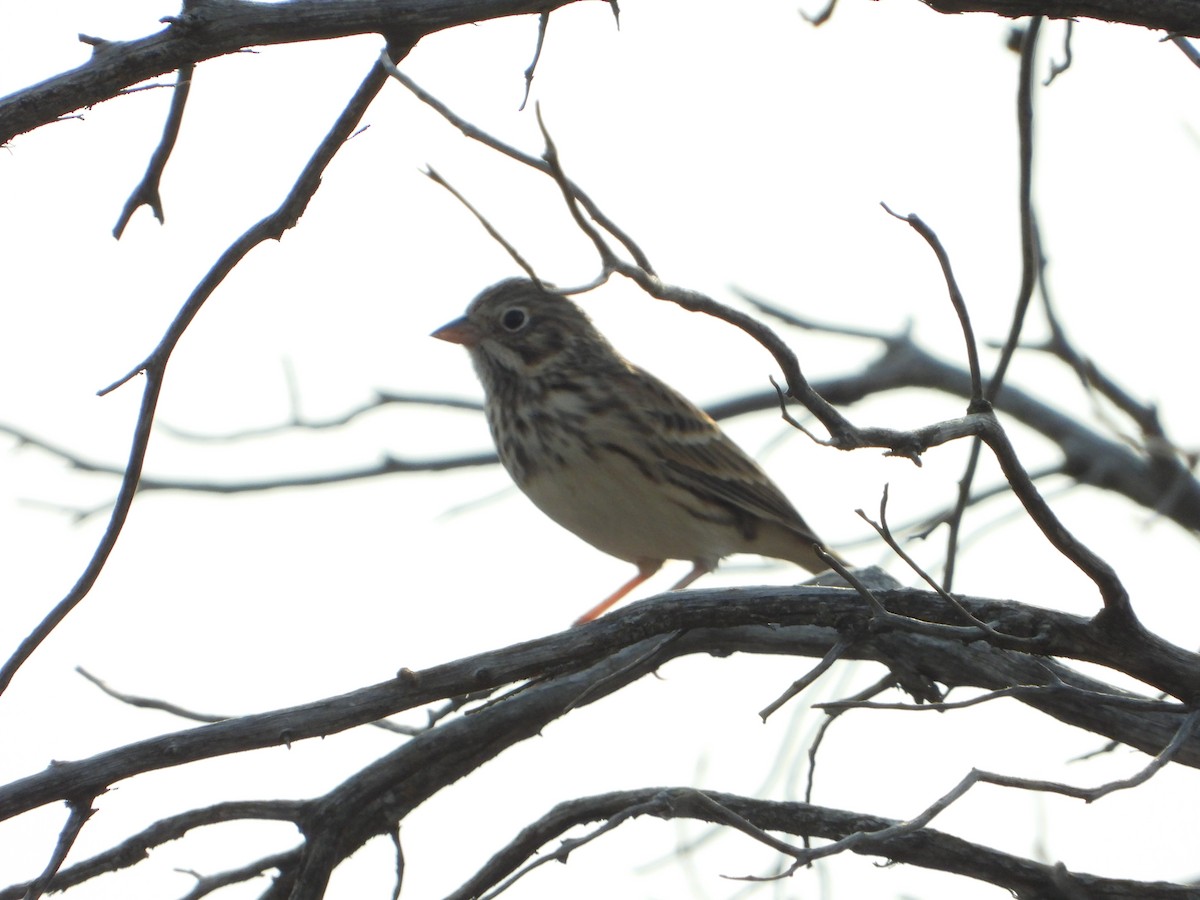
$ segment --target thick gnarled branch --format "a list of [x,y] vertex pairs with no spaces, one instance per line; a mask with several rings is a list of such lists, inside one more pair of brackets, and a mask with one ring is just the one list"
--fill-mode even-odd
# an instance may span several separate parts
[[[1200,768],[1200,740],[1182,729],[1196,717],[1186,706],[1162,703],[1108,686],[1041,655],[1004,649],[1007,637],[1024,647],[1032,637],[1049,654],[1086,659],[1143,677],[1173,677],[1185,668],[1194,680],[1200,667],[1196,656],[1147,636],[1145,645],[1131,649],[1138,661],[1155,656],[1161,672],[1122,669],[1124,649],[1087,620],[1018,604],[965,598],[959,602],[995,629],[989,641],[964,642],[959,611],[935,595],[912,590],[878,593],[890,612],[913,619],[911,630],[893,618],[875,620],[857,593],[843,588],[800,587],[698,591],[641,602],[584,627],[418,672],[403,671],[395,680],[299,707],[242,717],[132,744],[77,762],[65,762],[0,789],[0,817],[10,817],[57,800],[99,795],[115,782],[163,767],[335,733],[399,711],[483,688],[527,681],[522,687],[467,714],[442,721],[350,777],[324,796],[289,804],[220,804],[212,808],[215,822],[244,817],[295,821],[307,838],[305,845],[285,853],[281,880],[295,898],[319,898],[333,868],[371,837],[387,833],[420,804],[510,746],[542,732],[549,722],[605,697],[682,655],[744,652],[819,657],[840,641],[845,658],[874,659],[894,670],[907,669],[945,685],[1011,691],[1009,695],[1058,719],[1158,755],[1166,749],[1177,763]],[[137,861],[117,849],[63,871],[50,887],[77,882],[83,872],[109,871]],[[175,815],[138,838],[143,844],[198,826],[206,812]]]
[[[1200,657],[1148,634],[1111,636],[1088,619],[1010,602],[959,597],[959,602],[1000,634],[992,648],[981,640],[966,645],[959,610],[928,591],[902,590],[876,593],[889,611],[914,620],[921,634],[897,631],[893,622],[886,633],[871,634],[870,613],[856,592],[843,588],[801,586],[690,591],[682,595],[663,595],[622,609],[586,626],[417,672],[403,670],[396,679],[336,697],[292,708],[243,717],[143,741],[76,762],[67,762],[0,788],[0,819],[46,804],[103,789],[139,773],[221,755],[331,734],[446,698],[556,673],[577,672],[650,637],[686,632],[659,652],[658,663],[683,654],[745,652],[822,657],[847,627],[865,635],[848,646],[844,657],[887,662],[897,656],[915,660],[917,669],[942,684],[998,689],[1014,683],[1052,685],[1062,682],[1079,687],[1081,702],[1060,702],[1068,693],[1057,687],[1022,701],[1062,719],[1155,754],[1168,744],[1184,713],[1136,712],[1117,704],[1110,709],[1097,703],[1096,695],[1131,696],[1048,662],[1049,655],[1103,665],[1180,697],[1200,697]],[[1178,755],[1179,762],[1200,768],[1200,741],[1193,740]],[[1030,638],[1042,648],[1038,657],[1026,653]],[[949,625],[943,638],[925,625]],[[1021,652],[1003,648],[1007,634]]]

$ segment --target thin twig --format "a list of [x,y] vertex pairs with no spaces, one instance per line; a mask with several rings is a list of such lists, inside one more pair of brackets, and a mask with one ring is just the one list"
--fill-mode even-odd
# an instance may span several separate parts
[[[129,694],[117,691],[102,680],[78,665],[74,670],[107,695],[118,701],[134,707],[161,711],[186,720],[211,723],[220,722],[236,718],[236,716],[204,713],[182,707],[161,699]],[[385,720],[378,720],[369,724],[391,733],[413,736],[427,730],[445,713],[430,711],[430,722],[428,726],[422,727],[407,726]]]
[[1013,685],[1005,688],[989,691],[966,700],[929,702],[919,704],[866,702],[852,699],[814,703],[813,708],[828,711],[842,712],[854,709],[865,709],[918,712],[928,711],[941,712],[968,708],[999,699],[1010,698],[1030,698],[1055,693],[1063,693],[1115,708],[1130,709],[1146,713],[1160,713],[1181,714],[1188,711],[1183,704],[1140,697],[1120,696],[1085,690],[1056,679],[1050,683]]
[[963,796],[975,784],[986,783],[1026,790],[1059,794],[1091,802],[1115,791],[1135,787],[1145,782],[1170,761],[1178,750],[1190,737],[1200,719],[1200,710],[1192,712],[1180,726],[1171,742],[1145,767],[1130,778],[1117,780],[1092,788],[1082,788],[1049,781],[1019,778],[973,769],[957,786],[918,815],[903,822],[875,831],[859,831],[819,848],[811,849],[795,855],[795,861],[786,874],[790,874],[799,868],[819,859],[857,848],[867,849],[923,829],[938,815]]
[[103,681],[80,666],[76,666],[75,671],[94,685],[107,695],[121,702],[134,707],[161,711],[185,719],[202,722],[219,722],[234,717],[228,716],[202,713],[186,709],[175,704],[163,700],[118,692]]
[[541,56],[551,14],[547,10],[539,15],[537,39],[533,59],[525,71],[525,92],[519,108],[520,112],[524,110],[528,101],[536,68]]
[[499,243],[535,284],[542,286],[542,283],[531,266],[510,242],[506,240],[481,212],[474,207],[464,196],[431,167],[427,166],[423,173],[437,184],[445,189],[472,213],[492,238]]
[[[812,803],[815,780],[818,752],[830,727],[840,715],[852,706],[842,709],[832,704],[814,704],[813,708],[821,708],[827,714],[807,752],[809,765],[804,797],[805,802]],[[847,704],[865,702],[870,698],[894,687],[895,680],[891,672],[887,674],[871,685],[841,702]]]
[[1002,388],[1007,369],[1019,344],[1026,314],[1034,292],[1040,256],[1034,222],[1032,193],[1033,189],[1034,112],[1033,105],[1037,40],[1043,20],[1042,16],[1032,16],[1022,39],[1017,104],[1019,147],[1019,208],[1022,268],[1019,288],[1008,335],[993,373],[988,382],[985,394],[987,401],[993,401]]
[[[1042,16],[1034,16],[1022,36],[1020,69],[1018,79],[1017,111],[1019,144],[1019,203],[1022,267],[1020,284],[1007,339],[994,372],[986,387],[984,398],[993,405],[1000,392],[1007,369],[1018,345],[1027,309],[1036,285],[1037,264],[1040,258],[1032,206],[1033,126],[1033,86],[1037,39],[1042,21]],[[954,512],[949,521],[949,532],[942,586],[948,593],[952,590],[961,524],[977,471],[981,453],[981,440],[977,437],[971,443],[967,465],[959,483],[959,490]]]
[[630,807],[614,815],[592,831],[578,838],[564,839],[556,849],[525,865],[499,884],[494,889],[480,896],[478,900],[492,900],[535,869],[552,861],[565,862],[571,853],[618,827],[627,820],[660,810],[663,802],[661,798],[654,798],[648,802]]
[[861,509],[855,510],[859,517],[866,521],[887,544],[909,567],[914,572],[945,600],[957,610],[973,625],[977,627],[986,635],[993,638],[1000,637],[991,626],[975,617],[953,595],[946,591],[906,552],[895,538],[887,521],[887,507],[889,496],[890,485],[885,484],[881,495],[879,511],[880,521],[877,523],[866,516]]
[[78,837],[84,825],[96,811],[90,806],[95,797],[88,797],[68,802],[69,813],[68,818],[62,829],[51,857],[43,871],[28,888],[24,900],[39,900],[50,887],[52,880],[61,867],[68,853]]
[[392,895],[392,900],[399,900],[403,883],[405,868],[405,858],[400,837],[400,829],[398,825],[390,834],[392,841],[395,854],[395,884]]
[[696,291],[665,283],[654,273],[638,266],[632,266],[620,259],[584,214],[572,183],[561,166],[556,147],[538,109],[538,119],[545,143],[543,158],[559,188],[570,213],[578,226],[595,246],[605,272],[616,272],[633,281],[652,297],[675,304],[688,311],[704,313],[735,326],[760,343],[776,360],[783,372],[789,388],[789,394],[808,408],[830,432],[832,440],[845,449],[862,446],[862,432],[854,428],[844,416],[813,389],[803,374],[794,351],[770,328],[760,321]]
[[679,630],[665,635],[641,654],[631,659],[620,668],[611,673],[604,679],[591,683],[566,707],[565,711],[569,711],[592,701],[589,699],[597,693],[607,691],[607,682],[623,678],[630,672],[637,668],[645,666],[664,651],[668,646],[678,641],[686,632]]
[[79,578],[67,593],[21,642],[0,668],[0,695],[5,691],[22,665],[65,618],[88,594],[98,578],[114,548],[128,516],[138,486],[162,381],[162,371],[147,369],[141,404],[135,426],[128,460],[124,469],[121,483],[103,534]]
[[896,213],[886,204],[881,204],[888,214],[908,223],[927,243],[934,252],[941,268],[952,306],[958,318],[964,341],[972,388],[968,409],[973,412],[982,407],[984,401],[980,366],[977,343],[964,297],[958,285],[948,254],[937,235],[917,214],[911,213],[905,216]]
[[1058,551],[1091,579],[1098,589],[1105,608],[1104,612],[1116,617],[1113,624],[1130,636],[1142,631],[1130,604],[1129,595],[1113,567],[1070,532],[1046,502],[1019,460],[1006,432],[993,415],[989,427],[981,428],[980,435],[988,446],[1017,497],[1043,535]]
[[[481,143],[514,160],[546,174],[551,172],[543,159],[525,153],[495,138],[451,111],[448,107],[401,72],[388,56],[386,50],[381,53],[380,61],[390,76],[402,84],[422,102],[428,105],[467,137]],[[574,195],[590,216],[623,245],[638,266],[648,272],[654,271],[647,257],[631,237],[605,216],[590,198],[577,185],[571,185]]]
[[841,658],[845,651],[851,645],[851,640],[845,637],[840,637],[822,658],[806,675],[792,683],[787,690],[758,713],[759,717],[765,722],[772,714],[813,683],[837,661]]
[[1065,72],[1070,68],[1073,59],[1072,48],[1072,42],[1074,19],[1066,19],[1063,42],[1063,58],[1062,62],[1051,60],[1049,73],[1046,79],[1041,83],[1047,88],[1057,77]]
[[1171,34],[1166,39],[1171,41],[1194,65],[1200,67],[1200,53],[1187,37],[1179,34]]
[[[323,430],[343,427],[356,419],[390,405],[416,405],[440,408],[481,412],[484,406],[480,401],[430,395],[377,391],[374,399],[351,408],[340,414],[320,419],[302,416],[297,406],[293,403],[293,411],[287,420],[281,423],[217,433],[192,431],[160,421],[156,425],[161,431],[181,440],[196,442],[224,443],[272,436],[294,430]],[[8,430],[6,426],[0,424],[0,430]]]
[[264,877],[273,869],[280,869],[294,860],[298,850],[292,849],[258,859],[241,866],[207,875],[201,875],[197,872],[188,870],[187,874],[192,875],[196,882],[190,890],[178,900],[200,900],[231,885],[245,883],[257,878]]
[[126,202],[113,231],[114,238],[120,239],[134,212],[142,205],[148,205],[160,224],[165,221],[160,192],[160,183],[167,162],[177,140],[195,68],[194,63],[188,63],[178,71],[174,91],[160,141],[150,158],[145,174]]

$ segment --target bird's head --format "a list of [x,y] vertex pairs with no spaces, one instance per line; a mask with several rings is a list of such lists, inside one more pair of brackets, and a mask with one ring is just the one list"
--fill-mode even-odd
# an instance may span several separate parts
[[469,305],[464,315],[434,331],[432,337],[464,345],[468,349],[486,390],[494,387],[497,379],[532,379],[569,363],[574,368],[590,368],[589,363],[615,355],[611,348],[583,311],[570,300],[525,278],[511,278],[483,290]]

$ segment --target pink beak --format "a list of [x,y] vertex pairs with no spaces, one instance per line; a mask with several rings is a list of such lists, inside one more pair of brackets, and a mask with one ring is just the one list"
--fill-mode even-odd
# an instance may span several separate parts
[[430,336],[446,341],[463,345],[469,348],[477,345],[481,338],[480,330],[464,316],[452,321],[432,332]]

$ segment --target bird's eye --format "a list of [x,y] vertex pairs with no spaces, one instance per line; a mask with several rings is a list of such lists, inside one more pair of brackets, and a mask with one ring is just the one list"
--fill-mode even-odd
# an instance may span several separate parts
[[518,307],[514,307],[505,311],[501,318],[501,323],[505,329],[511,332],[517,332],[526,325],[528,321],[528,316],[524,309]]

